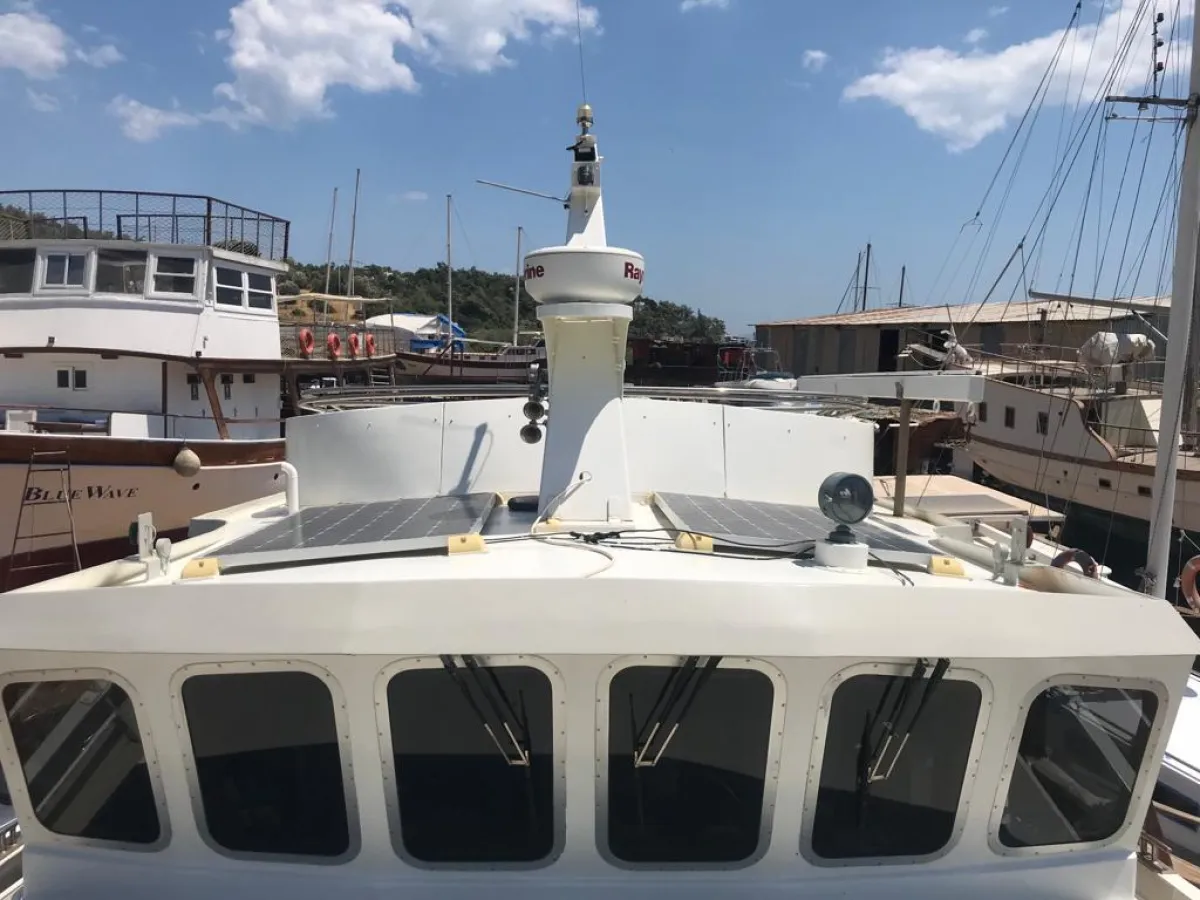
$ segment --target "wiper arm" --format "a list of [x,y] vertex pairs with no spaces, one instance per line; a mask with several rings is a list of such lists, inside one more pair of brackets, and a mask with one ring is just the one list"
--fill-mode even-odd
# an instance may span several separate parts
[[892,773],[907,743],[929,700],[943,679],[950,665],[950,659],[940,657],[933,666],[928,678],[923,677],[930,666],[927,659],[918,659],[913,669],[898,691],[885,719],[879,720],[891,689],[886,692],[875,717],[868,720],[860,760],[862,760],[861,775],[867,784],[888,779]]
[[688,656],[682,665],[675,668],[659,695],[647,719],[635,736],[633,758],[635,768],[652,767],[657,765],[680,726],[696,697],[721,661],[721,656],[710,656],[702,666],[700,656]]
[[[459,666],[452,655],[441,655],[440,659],[444,668],[460,689],[467,703],[509,766],[530,767],[530,756],[527,723],[518,715],[491,668],[480,666],[476,657],[467,655],[461,657],[464,666]],[[482,697],[482,705],[476,696]]]

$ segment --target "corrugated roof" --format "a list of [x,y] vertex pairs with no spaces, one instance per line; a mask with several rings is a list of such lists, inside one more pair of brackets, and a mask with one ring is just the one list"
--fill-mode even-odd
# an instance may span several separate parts
[[[955,325],[1038,322],[1044,309],[1049,321],[1091,321],[1130,318],[1134,315],[1131,311],[1106,305],[1095,305],[1080,301],[1025,300],[1021,301],[936,306],[889,308],[760,323],[755,327],[804,326],[862,326],[948,324]],[[1156,298],[1135,298],[1137,304],[1169,307],[1169,297]]]

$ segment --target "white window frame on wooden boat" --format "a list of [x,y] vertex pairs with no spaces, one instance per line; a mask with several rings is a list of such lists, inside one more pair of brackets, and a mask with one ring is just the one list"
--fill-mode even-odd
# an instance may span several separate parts
[[[213,852],[231,859],[293,863],[317,866],[332,866],[343,865],[355,858],[362,848],[361,828],[352,760],[351,730],[344,691],[335,676],[322,666],[304,660],[272,659],[272,660],[194,663],[177,670],[172,676],[170,686],[171,700],[197,834]],[[213,839],[208,829],[190,728],[183,700],[183,684],[188,678],[200,675],[260,674],[281,672],[302,672],[318,678],[329,690],[337,733],[343,792],[346,806],[348,846],[345,852],[336,856],[325,856],[248,852],[228,849]]]
[[980,693],[980,703],[964,772],[952,829],[944,845],[934,853],[911,856],[890,856],[827,858],[820,856],[813,850],[812,841],[831,707],[837,689],[848,680],[859,675],[885,675],[906,678],[912,673],[916,660],[900,662],[871,662],[857,663],[835,672],[822,692],[815,720],[808,776],[804,792],[800,844],[801,855],[812,865],[825,868],[904,866],[926,863],[945,856],[955,849],[966,827],[972,789],[975,783],[992,706],[994,693],[990,679],[981,671],[951,664],[942,677],[948,681],[964,681],[975,685]]
[[781,670],[765,660],[745,657],[722,657],[716,669],[743,669],[761,673],[770,680],[773,688],[772,707],[758,841],[753,853],[745,859],[733,861],[699,862],[632,862],[617,858],[608,847],[609,736],[611,682],[623,670],[636,667],[677,667],[684,663],[688,656],[660,654],[621,656],[609,662],[602,672],[597,686],[595,763],[596,767],[596,847],[601,857],[613,867],[629,870],[694,871],[743,869],[757,864],[770,850],[778,792],[787,694],[787,682]]
[[[181,249],[177,251],[167,250],[152,252],[148,270],[146,297],[176,300],[195,300],[203,282],[201,274],[204,270],[205,258],[201,255]],[[160,274],[166,277],[191,277],[194,286],[190,292],[165,291],[158,289],[157,281]],[[159,271],[159,261],[164,258],[192,261],[193,268],[190,276],[185,273],[168,273]]]
[[[34,286],[34,293],[91,292],[95,266],[95,254],[90,247],[82,248],[77,245],[46,245],[38,248]],[[52,284],[47,281],[49,266],[49,258],[62,256],[67,258],[64,264],[64,279],[69,274],[71,257],[83,257],[84,261],[82,280],[79,284],[68,283]]]
[[[1135,825],[1141,827],[1138,812],[1142,810],[1148,794],[1153,792],[1156,782],[1151,775],[1158,770],[1161,760],[1152,750],[1157,747],[1162,730],[1168,719],[1170,694],[1162,683],[1154,679],[1101,675],[1061,674],[1042,680],[1026,694],[1017,712],[1017,719],[1005,750],[1004,765],[991,812],[988,827],[988,843],[993,852],[1008,857],[1039,856],[1100,849],[1121,841]],[[1149,691],[1157,697],[1158,706],[1147,741],[1148,749],[1137,772],[1125,817],[1120,828],[1105,840],[1020,847],[1013,847],[1003,844],[1000,839],[1000,829],[1009,794],[1009,789],[1030,708],[1035,699],[1049,688],[1075,686]]]
[[[0,680],[0,692],[13,683],[59,681],[82,682],[103,680],[121,688],[134,706],[137,726],[158,819],[159,835],[157,840],[147,843],[135,843],[65,835],[46,828],[35,814],[21,820],[22,831],[36,836],[38,840],[72,845],[122,849],[142,853],[159,852],[170,844],[172,835],[171,824],[158,754],[144,715],[145,703],[131,682],[116,672],[101,668],[66,668],[59,669],[29,670],[7,673]],[[22,764],[18,756],[10,722],[6,714],[0,714],[0,749],[5,772],[20,772],[22,777],[8,781],[9,792],[27,809],[33,808]]]
[[553,823],[551,848],[545,857],[532,861],[453,862],[449,863],[430,862],[413,857],[404,846],[397,789],[398,785],[387,687],[394,676],[407,671],[444,668],[440,656],[407,657],[395,661],[382,669],[376,678],[374,692],[381,759],[384,779],[384,796],[390,838],[394,852],[408,865],[423,870],[511,870],[526,871],[548,868],[559,859],[565,846],[567,822],[565,781],[566,777],[567,692],[566,683],[559,669],[544,657],[520,654],[472,654],[482,667],[527,667],[541,672],[550,682],[552,711]]

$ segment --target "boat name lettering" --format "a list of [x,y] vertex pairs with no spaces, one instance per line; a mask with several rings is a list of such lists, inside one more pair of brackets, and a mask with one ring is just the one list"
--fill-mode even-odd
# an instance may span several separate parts
[[534,278],[542,278],[545,274],[544,266],[540,265],[530,265],[525,268],[524,277],[527,280]]
[[[84,500],[108,500],[138,497],[138,487],[120,487],[109,485],[90,485],[83,488],[78,488],[70,490],[70,497],[71,501]],[[25,504],[62,502],[64,498],[64,490],[49,490],[41,487],[31,486],[26,489],[24,500]]]
[[643,269],[630,262],[624,264],[624,278],[634,280],[641,284],[643,280]]

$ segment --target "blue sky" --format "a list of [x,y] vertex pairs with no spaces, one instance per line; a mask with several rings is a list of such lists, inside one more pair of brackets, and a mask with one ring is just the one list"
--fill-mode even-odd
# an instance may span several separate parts
[[[564,190],[574,110],[581,97],[575,0],[171,0],[0,0],[0,97],[6,112],[4,188],[96,187],[210,194],[292,219],[293,256],[323,262],[331,191],[341,189],[336,255],[346,258],[354,167],[364,170],[355,258],[408,269],[444,258],[445,194],[455,196],[455,264],[512,270],[516,225],[524,226],[530,246],[560,243],[565,217],[552,203],[475,186],[480,177],[552,192]],[[950,288],[934,283],[961,224],[972,216],[1072,12],[1075,0],[694,0],[586,0],[581,7],[584,64],[605,170],[609,239],[647,256],[647,294],[696,306],[741,332],[749,322],[830,312],[837,306],[864,243],[874,244],[873,305],[895,301],[900,266],[907,263],[911,301],[979,299],[968,278]],[[1000,266],[1048,185],[1059,130],[1081,85],[1090,91],[1143,0],[1087,2],[1046,108],[1048,126],[1029,143],[1023,180],[1015,186],[980,283]],[[1057,273],[1070,240],[1078,203],[1050,228],[1046,253]],[[1140,85],[1150,60],[1148,24],[1122,76],[1124,88]],[[1167,169],[1173,137],[1156,133],[1151,172]],[[1186,76],[1186,56],[1171,44],[1168,85]],[[1114,125],[1112,155],[1124,154],[1131,132]],[[1177,0],[1160,0],[1172,20]]]

